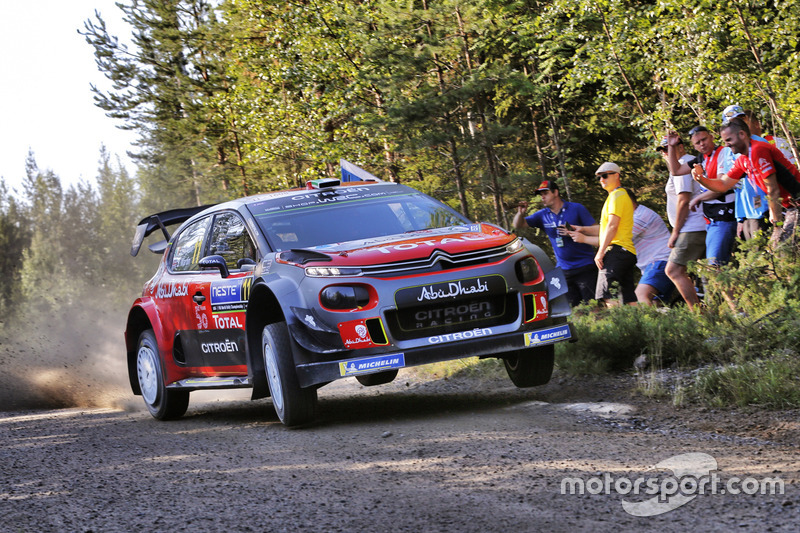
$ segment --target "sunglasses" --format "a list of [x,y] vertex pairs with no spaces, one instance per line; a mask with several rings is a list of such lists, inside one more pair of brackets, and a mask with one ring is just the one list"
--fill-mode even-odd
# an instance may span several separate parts
[[706,127],[702,126],[697,126],[693,128],[688,132],[688,136],[690,137],[700,132],[707,132],[709,131]]
[[597,174],[597,175],[599,178],[600,179],[605,179],[610,175],[618,174],[615,172],[606,172],[604,173]]

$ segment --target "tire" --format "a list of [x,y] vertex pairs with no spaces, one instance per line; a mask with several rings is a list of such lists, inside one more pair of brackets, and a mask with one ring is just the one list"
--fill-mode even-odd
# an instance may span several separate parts
[[525,388],[547,384],[550,380],[554,366],[554,344],[540,347],[514,351],[504,357],[504,364],[507,372],[514,385],[520,388]]
[[285,322],[267,324],[263,329],[261,344],[265,370],[274,408],[279,418],[283,424],[289,427],[300,425],[310,422],[315,416],[317,401],[317,388],[300,388],[294,364],[288,330]]
[[362,375],[357,375],[356,378],[359,383],[365,386],[374,386],[389,383],[395,379],[399,372],[398,368],[397,369],[389,370],[375,373]]
[[189,392],[181,390],[170,390],[166,387],[161,359],[153,330],[146,330],[140,335],[137,347],[136,367],[139,386],[146,406],[151,415],[158,420],[167,420],[180,418],[185,414],[189,403]]

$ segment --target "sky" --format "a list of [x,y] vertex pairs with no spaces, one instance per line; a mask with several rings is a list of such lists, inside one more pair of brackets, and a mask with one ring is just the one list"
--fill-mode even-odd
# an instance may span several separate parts
[[125,152],[134,148],[129,144],[137,138],[135,133],[117,129],[119,122],[105,116],[104,111],[94,105],[90,84],[108,88],[108,82],[94,63],[93,49],[77,32],[96,10],[103,16],[112,35],[128,35],[129,30],[113,0],[30,0],[26,2],[3,0],[0,4],[0,175],[9,187],[19,192],[25,176],[25,163],[29,150],[33,151],[38,167],[42,170],[49,169],[59,176],[65,188],[82,180],[94,184],[99,162],[100,147],[104,144],[113,156],[119,156],[123,165],[132,173],[135,169]]

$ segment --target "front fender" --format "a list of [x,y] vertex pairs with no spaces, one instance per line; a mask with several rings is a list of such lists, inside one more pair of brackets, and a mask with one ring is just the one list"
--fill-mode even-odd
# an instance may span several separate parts
[[532,243],[523,237],[522,241],[526,248],[534,257],[543,271],[548,294],[548,299],[550,303],[551,316],[557,317],[568,316],[572,313],[567,296],[568,290],[566,280],[562,270],[556,267],[548,255],[538,246]]
[[254,280],[246,311],[246,336],[247,340],[245,353],[248,371],[248,376],[253,386],[252,399],[264,398],[270,395],[261,350],[261,336],[263,328],[270,323],[285,321],[291,315],[290,306],[300,301],[297,285],[291,281],[273,274]]

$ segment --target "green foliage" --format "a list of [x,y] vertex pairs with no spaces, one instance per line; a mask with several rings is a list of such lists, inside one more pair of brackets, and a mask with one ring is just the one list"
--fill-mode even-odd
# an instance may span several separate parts
[[575,309],[571,320],[576,332],[577,342],[557,344],[556,361],[561,368],[571,373],[580,374],[601,371],[618,371],[632,368],[634,360],[641,355],[647,355],[664,366],[678,365],[683,366],[693,364],[708,357],[712,351],[705,343],[709,332],[697,315],[683,306],[671,309],[640,306],[622,306],[606,309],[597,309],[584,305]]
[[738,364],[729,364],[718,367],[704,368],[696,375],[687,392],[701,401],[715,407],[722,407],[731,405],[740,407],[751,406],[758,406],[778,409],[795,408],[800,407],[800,360],[795,353],[790,356],[778,357],[771,359],[759,359]]
[[0,179],[0,251],[0,280],[0,316],[8,316],[14,309],[19,298],[20,286],[20,273],[24,251],[26,250],[30,243],[31,232],[21,207],[15,197],[10,194],[4,180]]
[[[9,310],[27,309],[39,312],[83,305],[95,295],[106,305],[130,301],[130,296],[139,291],[146,275],[144,262],[135,263],[128,252],[137,216],[137,194],[125,169],[111,164],[109,154],[102,148],[97,178],[98,192],[86,182],[71,186],[65,191],[58,176],[51,170],[40,171],[32,153],[28,156],[24,196],[19,200],[9,199],[6,218],[15,217],[10,231],[0,225],[0,242],[17,240],[18,249],[10,247],[8,258],[16,261],[9,264],[9,291],[13,288],[15,297],[0,301]],[[23,243],[20,236],[26,236]]]

